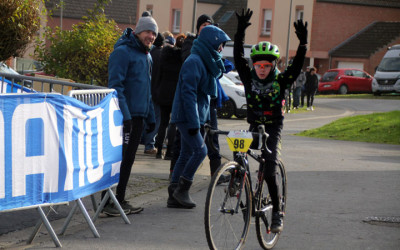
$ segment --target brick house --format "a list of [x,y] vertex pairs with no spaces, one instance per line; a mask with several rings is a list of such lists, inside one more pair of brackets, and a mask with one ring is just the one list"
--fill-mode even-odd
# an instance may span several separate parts
[[[293,22],[300,18],[308,22],[309,36],[309,43],[305,66],[315,66],[321,75],[329,68],[342,67],[354,67],[361,68],[372,74],[385,52],[387,47],[400,42],[400,1],[396,0],[199,0],[195,1],[183,0],[113,0],[105,9],[106,15],[116,21],[121,29],[128,27],[134,28],[138,19],[143,11],[149,10],[158,23],[160,32],[167,30],[171,31],[176,35],[182,32],[195,32],[195,26],[198,15],[207,14],[213,17],[214,21],[233,39],[236,28],[236,21],[235,12],[247,7],[253,10],[252,24],[247,30],[245,44],[254,44],[265,39],[278,45],[281,51],[281,68],[285,67],[288,53],[290,59],[294,56],[298,45],[298,41],[294,32]],[[47,24],[52,27],[62,25],[62,29],[68,29],[75,23],[81,22],[81,17],[87,14],[86,10],[92,8],[97,0],[63,0],[64,6],[62,13],[56,6],[60,4],[60,0],[49,0],[46,4],[47,9],[53,9],[53,15]]]

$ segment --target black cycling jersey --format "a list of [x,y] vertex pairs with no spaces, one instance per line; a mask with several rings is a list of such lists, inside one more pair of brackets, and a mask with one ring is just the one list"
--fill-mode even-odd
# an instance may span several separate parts
[[269,124],[273,123],[282,124],[283,119],[282,108],[282,100],[284,99],[285,91],[288,88],[294,83],[301,71],[306,53],[306,46],[299,45],[295,56],[291,65],[289,65],[285,71],[281,73],[277,69],[272,73],[276,75],[272,79],[269,75],[268,79],[271,79],[269,82],[262,82],[258,81],[254,71],[249,65],[247,60],[244,56],[244,32],[238,32],[235,34],[234,47],[234,60],[236,69],[244,85],[247,103],[247,121],[251,124]]

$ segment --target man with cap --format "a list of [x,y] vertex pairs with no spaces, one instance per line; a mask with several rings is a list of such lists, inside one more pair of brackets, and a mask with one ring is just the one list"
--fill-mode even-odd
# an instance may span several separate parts
[[[148,132],[154,130],[155,124],[154,111],[151,96],[151,84],[152,58],[149,52],[154,42],[158,32],[158,27],[156,21],[150,16],[140,18],[136,26],[135,33],[131,28],[127,28],[114,46],[114,50],[109,57],[109,65],[108,69],[109,75],[108,87],[117,90],[119,105],[123,115],[123,132],[122,159],[120,167],[120,174],[119,181],[116,192],[116,197],[125,213],[128,214],[141,212],[144,209],[140,207],[134,207],[125,200],[125,193],[137,149],[140,142],[144,121],[148,124]],[[111,216],[120,216],[119,212],[114,203],[109,203],[104,207],[103,212]]]

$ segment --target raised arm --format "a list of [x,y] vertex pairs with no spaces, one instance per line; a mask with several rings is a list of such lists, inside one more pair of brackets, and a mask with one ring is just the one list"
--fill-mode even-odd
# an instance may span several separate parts
[[307,27],[308,23],[306,22],[305,21],[305,25],[301,19],[294,22],[295,32],[299,40],[299,45],[295,56],[291,65],[288,65],[287,69],[286,70],[283,74],[283,78],[288,79],[293,79],[292,84],[294,81],[299,75],[303,66],[304,61],[306,52],[307,50],[307,33],[308,35]]
[[244,45],[245,31],[247,27],[252,24],[249,22],[253,12],[249,9],[245,12],[244,8],[240,16],[237,12],[236,15],[238,21],[237,30],[234,39],[234,61],[236,69],[242,81],[245,85],[251,81],[251,77],[250,68],[247,60],[244,56]]

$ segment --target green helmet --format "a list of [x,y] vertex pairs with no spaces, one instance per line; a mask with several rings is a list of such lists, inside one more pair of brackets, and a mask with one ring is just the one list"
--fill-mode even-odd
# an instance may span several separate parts
[[269,42],[262,41],[257,44],[253,45],[251,49],[251,53],[250,56],[253,61],[265,60],[272,61],[276,60],[280,58],[280,54],[278,46],[274,45]]

